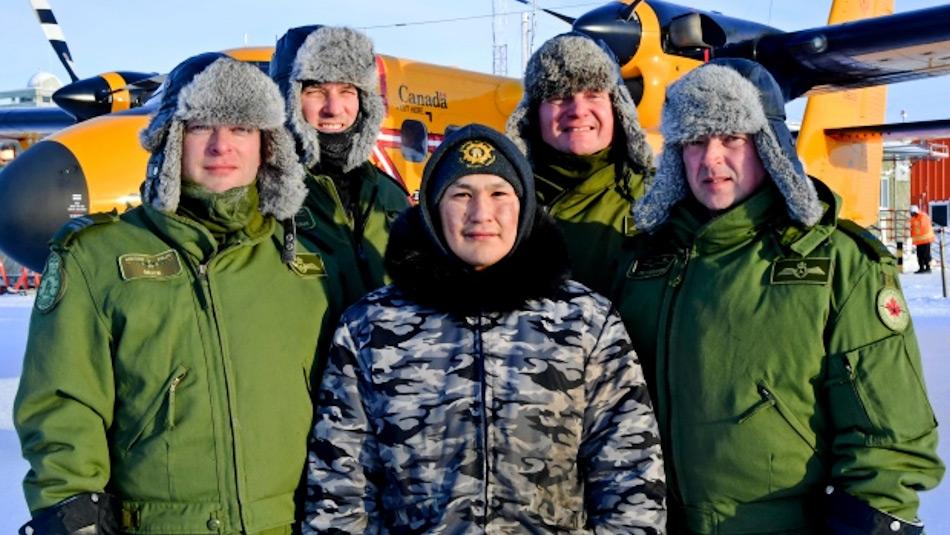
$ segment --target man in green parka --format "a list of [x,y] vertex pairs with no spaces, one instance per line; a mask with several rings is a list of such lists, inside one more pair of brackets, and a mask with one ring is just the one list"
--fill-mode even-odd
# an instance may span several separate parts
[[936,486],[945,470],[936,453],[936,422],[925,391],[918,345],[899,283],[896,261],[878,241],[853,222],[837,218],[840,201],[823,183],[805,176],[786,125],[781,90],[765,69],[747,60],[727,60],[695,69],[668,88],[661,125],[665,144],[654,183],[633,210],[641,234],[630,240],[614,296],[651,383],[667,462],[671,533],[921,534],[923,527],[916,518],[919,492]]
[[408,195],[403,186],[372,164],[369,159],[385,116],[385,107],[378,90],[378,79],[372,42],[364,35],[349,28],[321,26],[306,26],[291,29],[278,41],[270,66],[271,77],[278,83],[286,101],[289,131],[296,137],[298,154],[308,172],[307,180],[308,196],[295,221],[303,242],[329,256],[338,266],[347,306],[367,293],[387,283],[382,260],[391,224],[399,213],[409,206]]
[[321,258],[296,247],[289,224],[307,194],[291,137],[284,127],[284,105],[276,85],[257,68],[214,52],[187,59],[168,75],[156,114],[141,135],[142,146],[151,153],[140,206],[122,214],[94,214],[73,220],[56,234],[35,303],[21,380],[14,407],[14,422],[30,469],[23,484],[32,519],[20,532],[27,535],[150,533],[290,534],[296,517],[295,493],[301,480],[312,413],[310,376],[322,323],[328,316],[327,273]]
[[579,33],[567,33],[548,40],[529,58],[524,77],[524,97],[507,121],[506,133],[527,156],[533,167],[539,203],[553,216],[567,242],[574,279],[601,293],[608,292],[624,238],[636,232],[630,212],[632,203],[643,195],[645,186],[644,180],[652,164],[652,152],[638,121],[635,104],[620,75],[619,66],[612,56],[591,39]]

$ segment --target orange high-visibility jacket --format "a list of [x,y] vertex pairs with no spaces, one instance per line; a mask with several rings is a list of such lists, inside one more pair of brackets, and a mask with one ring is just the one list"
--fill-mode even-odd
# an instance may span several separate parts
[[923,212],[919,212],[910,218],[910,232],[912,241],[914,245],[918,245],[931,243],[936,240],[930,217]]

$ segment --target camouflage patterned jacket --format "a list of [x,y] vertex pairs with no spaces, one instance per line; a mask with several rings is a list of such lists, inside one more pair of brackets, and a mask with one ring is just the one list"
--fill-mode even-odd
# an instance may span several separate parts
[[538,226],[516,254],[477,274],[425,249],[415,207],[396,222],[386,255],[387,268],[396,284],[375,291],[347,311],[336,334],[321,392],[309,459],[306,533],[539,533],[659,533],[665,521],[665,486],[656,424],[642,374],[623,325],[608,301],[578,283],[566,281],[566,251],[551,221]]

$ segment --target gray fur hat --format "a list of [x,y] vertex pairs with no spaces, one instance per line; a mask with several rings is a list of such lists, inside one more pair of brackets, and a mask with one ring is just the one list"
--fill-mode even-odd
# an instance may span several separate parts
[[321,158],[318,131],[306,121],[301,108],[301,93],[305,82],[326,83],[350,83],[359,90],[360,114],[354,127],[351,149],[342,168],[345,173],[368,160],[376,141],[386,112],[384,102],[378,91],[378,79],[373,42],[365,35],[348,27],[306,26],[289,30],[277,43],[270,67],[270,75],[278,84],[285,97],[289,128],[294,135],[302,152],[301,158],[308,169],[318,164]]
[[615,132],[623,132],[628,161],[637,169],[646,170],[652,166],[653,154],[639,123],[635,104],[621,77],[619,66],[612,56],[588,36],[574,32],[554,36],[544,43],[529,59],[524,76],[524,93],[522,99],[507,121],[506,134],[530,160],[532,140],[539,139],[538,112],[540,103],[547,98],[574,94],[586,90],[605,90],[609,92],[617,125]]
[[261,131],[262,159],[257,178],[261,212],[282,220],[290,218],[298,211],[306,195],[304,172],[295,154],[293,139],[284,127],[283,101],[275,84],[256,67],[218,53],[205,53],[185,60],[168,74],[158,111],[140,134],[140,143],[150,154],[142,201],[163,212],[174,212],[179,204],[181,188],[181,159],[185,123],[191,121],[211,125],[232,124],[257,127]]
[[812,182],[804,172],[795,152],[790,133],[785,123],[784,102],[780,88],[768,71],[756,63],[746,60],[729,59],[715,61],[692,70],[668,88],[662,114],[661,131],[664,137],[664,146],[653,183],[643,198],[634,205],[633,214],[637,227],[649,231],[666,221],[672,206],[687,196],[689,192],[681,150],[685,143],[711,135],[734,134],[751,134],[759,157],[766,171],[784,198],[790,218],[807,226],[814,226],[824,212]]

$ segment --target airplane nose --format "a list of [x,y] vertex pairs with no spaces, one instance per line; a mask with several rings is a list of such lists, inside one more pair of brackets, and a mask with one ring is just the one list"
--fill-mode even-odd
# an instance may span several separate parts
[[0,171],[0,250],[21,264],[35,271],[42,270],[49,251],[48,242],[55,232],[71,218],[85,215],[88,211],[88,186],[83,172],[78,161],[69,149],[56,141],[47,140],[35,144]]

